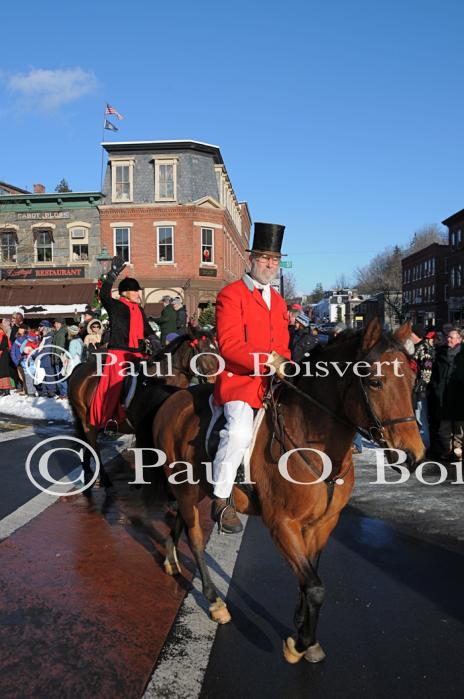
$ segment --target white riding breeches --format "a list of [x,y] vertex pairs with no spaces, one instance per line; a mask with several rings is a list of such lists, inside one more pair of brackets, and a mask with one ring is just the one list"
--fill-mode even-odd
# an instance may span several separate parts
[[252,438],[254,413],[250,405],[242,401],[231,401],[224,404],[223,408],[226,421],[224,428],[220,432],[220,440],[217,452],[213,462],[214,496],[221,498],[226,498],[230,496],[237,472],[246,450],[250,446]]

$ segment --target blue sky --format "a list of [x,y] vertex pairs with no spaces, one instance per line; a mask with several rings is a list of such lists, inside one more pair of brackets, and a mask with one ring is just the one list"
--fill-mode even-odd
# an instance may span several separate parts
[[390,243],[405,244],[416,228],[437,221],[464,207],[462,162],[464,131],[462,26],[464,22],[464,4],[458,0],[398,0],[266,1],[222,3],[209,1],[165,3],[147,1],[96,3],[82,0],[71,8],[55,1],[2,7],[2,47],[0,69],[0,179],[25,187],[41,181],[51,190],[65,176],[75,191],[100,188],[100,148],[103,104],[106,99],[125,116],[117,135],[104,132],[110,140],[132,140],[192,138],[219,145],[238,198],[248,200],[253,219],[286,224],[285,248],[293,265],[299,291],[310,291],[319,280],[327,287],[343,272],[347,276]]

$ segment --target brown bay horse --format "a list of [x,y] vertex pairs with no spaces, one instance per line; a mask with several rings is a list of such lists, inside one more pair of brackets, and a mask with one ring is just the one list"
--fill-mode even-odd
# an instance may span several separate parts
[[[394,335],[382,332],[379,322],[374,319],[364,331],[347,331],[335,340],[311,353],[311,367],[316,360],[325,361],[329,368],[326,377],[300,376],[293,381],[293,387],[284,383],[266,411],[257,436],[251,458],[251,480],[255,483],[252,497],[235,485],[233,495],[238,512],[261,516],[277,547],[293,569],[299,583],[299,598],[295,614],[296,635],[284,640],[284,656],[289,663],[296,663],[303,657],[310,662],[318,662],[326,656],[317,641],[316,632],[319,612],[324,596],[324,588],[318,573],[319,556],[349,499],[355,481],[351,446],[356,428],[371,436],[380,447],[405,450],[410,468],[423,456],[423,448],[412,406],[413,375],[403,348],[404,341],[410,334],[409,323],[398,329]],[[178,503],[178,512],[174,526],[166,542],[165,571],[170,574],[181,573],[176,554],[176,546],[184,526],[202,578],[203,592],[209,603],[211,618],[220,623],[229,622],[230,615],[211,580],[204,558],[204,539],[199,521],[198,502],[213,491],[207,480],[204,462],[209,462],[204,443],[210,417],[209,398],[212,386],[198,386],[178,392],[166,400],[156,414],[153,423],[153,445],[167,455],[163,468],[155,468],[144,476],[154,489],[167,479]],[[302,447],[319,450],[330,458],[333,470],[324,481],[317,482],[322,468],[322,457],[313,451],[296,451],[287,459],[288,475],[295,483],[282,476],[277,465],[283,453]],[[342,376],[333,367],[363,360],[368,363],[364,367],[365,379],[348,370]],[[191,465],[190,482],[186,482],[186,462]],[[396,372],[393,364],[396,359],[401,370]]]
[[[142,374],[138,376],[135,394],[127,411],[128,420],[118,426],[118,432],[125,434],[136,434],[137,446],[151,446],[151,426],[154,413],[164,400],[173,393],[175,388],[186,388],[196,375],[200,382],[214,382],[216,373],[219,367],[217,358],[218,348],[214,335],[209,331],[199,328],[178,337],[147,361],[147,377]],[[90,406],[98,384],[97,365],[96,356],[92,355],[88,361],[77,365],[68,380],[68,399],[74,415],[77,436],[92,447],[98,455],[100,464],[100,481],[103,487],[109,488],[113,485],[102,462],[98,445],[98,435],[101,430],[91,425],[89,419]],[[90,465],[90,452],[85,449],[83,463],[84,476],[87,482],[91,479],[93,474]]]

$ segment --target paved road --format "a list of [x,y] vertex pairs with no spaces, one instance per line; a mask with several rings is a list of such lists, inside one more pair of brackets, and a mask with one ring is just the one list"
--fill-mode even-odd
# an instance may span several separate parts
[[296,590],[294,577],[276,551],[267,532],[259,520],[249,519],[229,590],[228,602],[234,622],[217,630],[201,692],[202,699],[235,699],[245,697],[283,697],[321,699],[355,697],[408,699],[430,697],[437,699],[464,696],[464,675],[462,671],[462,649],[464,645],[464,606],[462,602],[463,556],[401,534],[384,522],[360,516],[353,508],[347,508],[341,522],[323,555],[320,570],[326,586],[326,600],[321,617],[319,639],[327,654],[327,660],[315,667],[302,660],[298,666],[289,666],[282,658],[281,639],[291,633]]
[[[462,591],[464,567],[464,534],[460,487],[451,485],[451,479],[434,488],[412,480],[403,486],[372,486],[372,453],[366,452],[358,461],[358,483],[354,496],[322,557],[321,572],[328,592],[321,617],[319,638],[328,655],[324,664],[290,666],[282,659],[281,642],[291,631],[296,592],[296,581],[259,520],[249,519],[243,538],[211,537],[208,560],[228,597],[233,623],[218,628],[208,620],[197,583],[182,605],[194,569],[185,542],[180,549],[184,575],[175,581],[162,572],[163,548],[130,520],[137,508],[125,492],[108,506],[100,490],[90,502],[81,496],[62,499],[46,509],[39,509],[3,541],[0,581],[3,620],[0,637],[4,671],[0,678],[1,697],[33,696],[132,699],[140,697],[161,651],[146,697],[237,699],[265,696],[320,699],[346,697],[433,699],[464,695],[461,657],[464,640]],[[0,418],[0,454],[4,487],[0,491],[0,520],[9,520],[37,500],[37,492],[25,475],[24,458],[33,444],[57,433],[71,434],[69,426]],[[64,454],[51,468],[56,477],[73,468]],[[167,528],[160,519],[156,525],[163,536]]]

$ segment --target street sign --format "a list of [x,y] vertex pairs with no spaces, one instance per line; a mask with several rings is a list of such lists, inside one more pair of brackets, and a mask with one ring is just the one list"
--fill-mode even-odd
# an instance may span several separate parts
[[280,263],[280,267],[283,268],[292,268],[292,261],[282,261],[281,259]]

